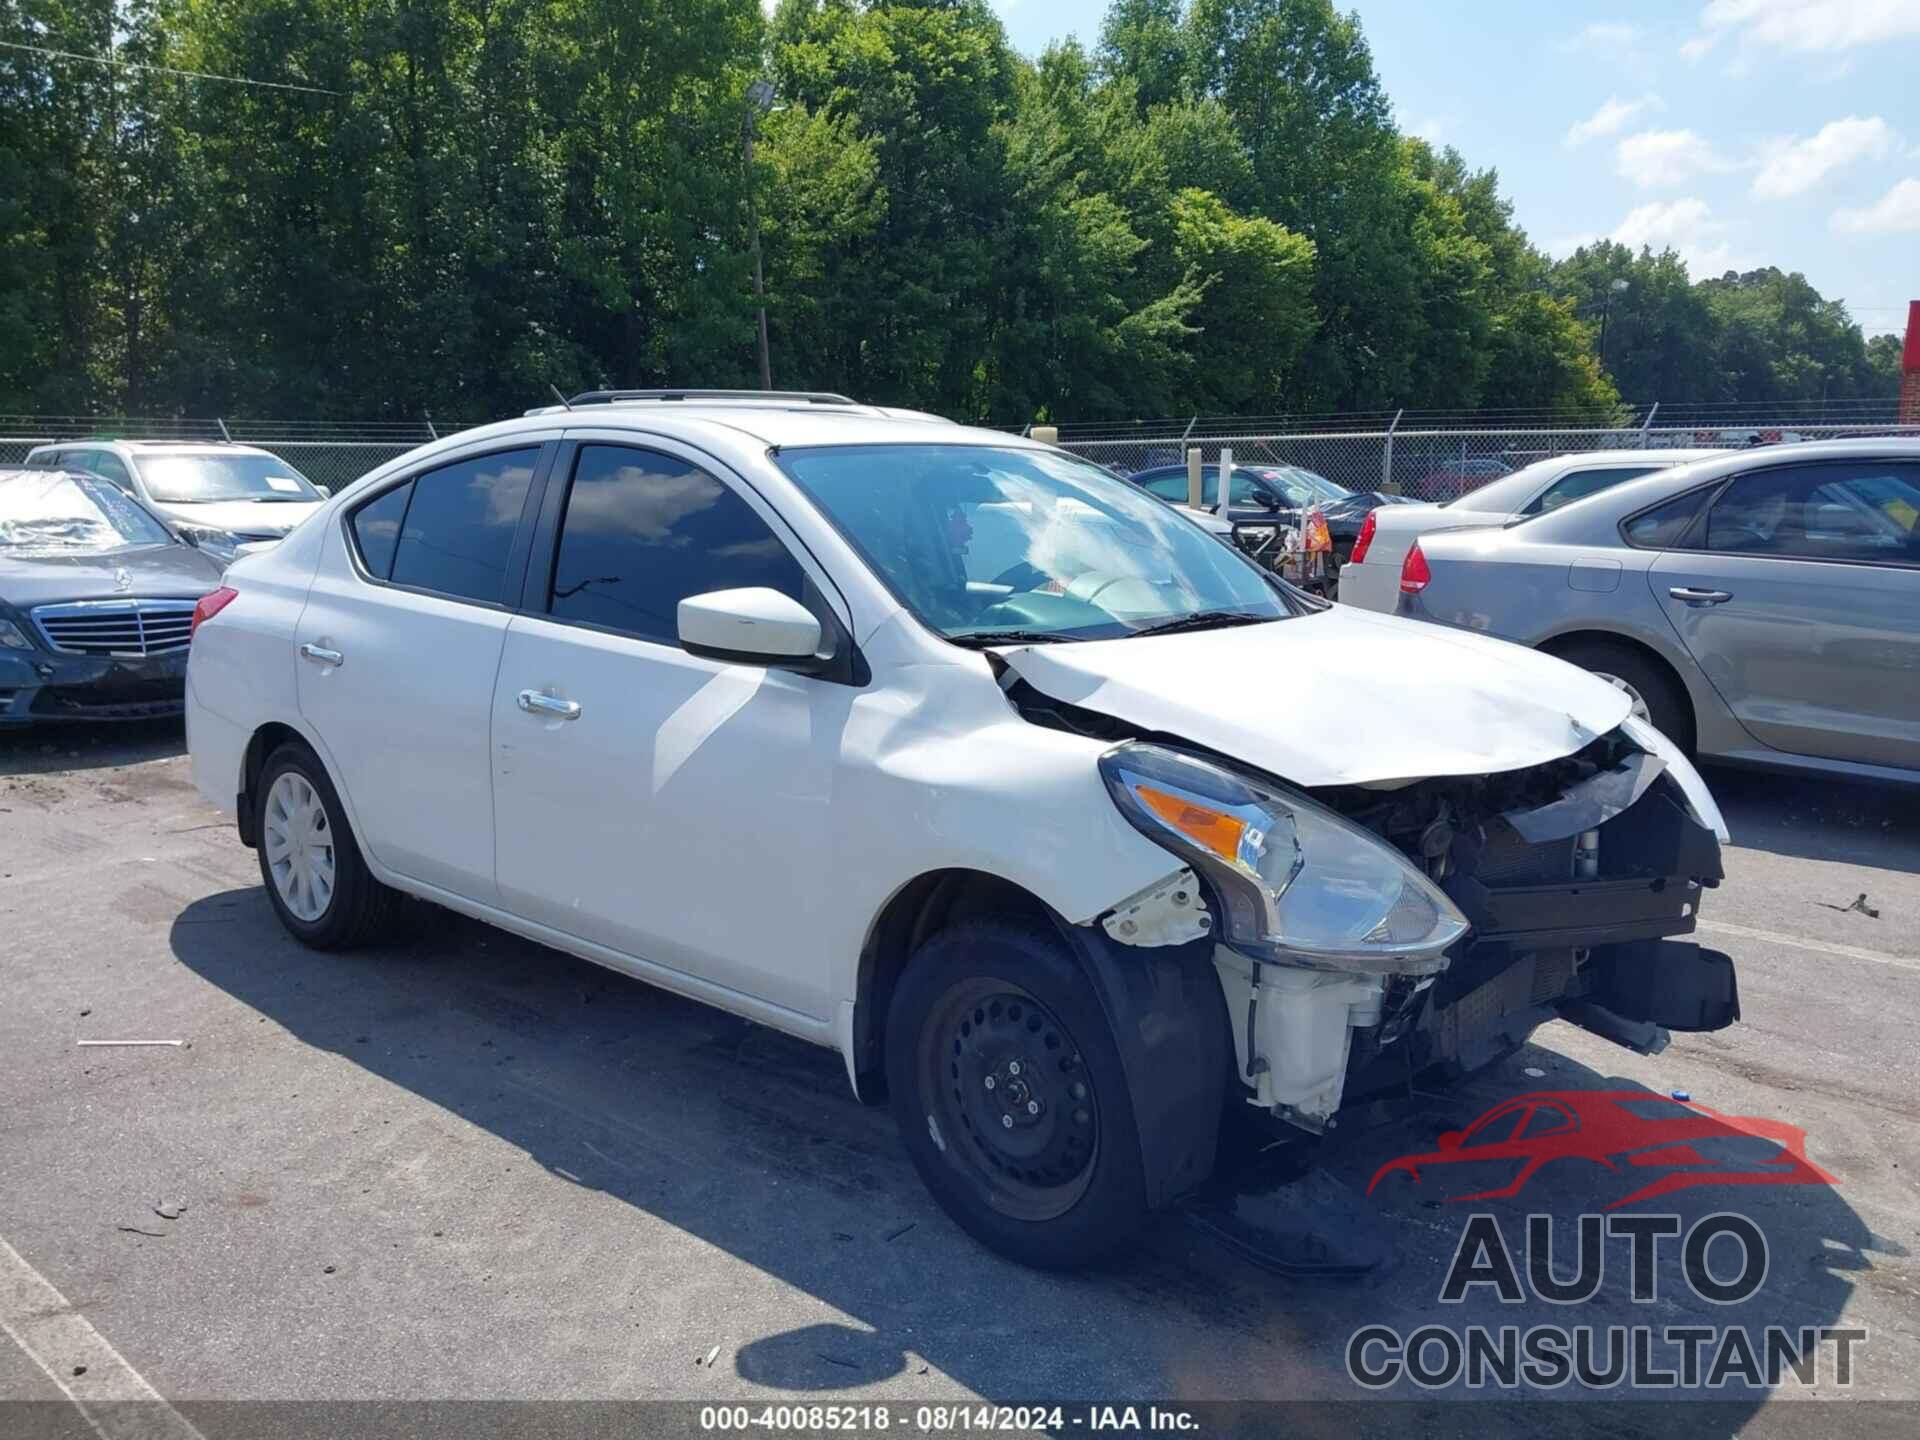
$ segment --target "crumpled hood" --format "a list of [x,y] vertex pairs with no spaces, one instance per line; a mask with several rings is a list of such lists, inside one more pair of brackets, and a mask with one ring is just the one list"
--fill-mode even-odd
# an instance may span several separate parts
[[1051,698],[1218,751],[1299,786],[1312,787],[1499,772],[1540,764],[1572,753],[1623,723],[1631,709],[1625,693],[1563,662],[1510,643],[1438,626],[1335,605],[1327,611],[1271,623],[1156,637],[1009,647],[996,652],[1016,675]]
[[183,504],[162,504],[157,507],[173,522],[241,534],[283,537],[325,501],[295,503],[287,502],[238,500]]
[[[151,598],[197,598],[218,586],[222,567],[197,550],[179,543],[67,555],[44,553],[10,557],[0,551],[0,601],[24,610],[43,603],[86,599]],[[128,588],[120,588],[117,574],[127,571]]]

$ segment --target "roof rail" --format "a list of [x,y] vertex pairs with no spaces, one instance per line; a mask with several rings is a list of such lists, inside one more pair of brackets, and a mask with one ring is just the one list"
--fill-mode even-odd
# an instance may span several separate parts
[[737,389],[636,389],[632,390],[599,390],[583,392],[568,398],[569,406],[622,403],[630,401],[697,402],[709,400],[758,401],[853,406],[859,403],[850,397],[832,392],[787,391]]

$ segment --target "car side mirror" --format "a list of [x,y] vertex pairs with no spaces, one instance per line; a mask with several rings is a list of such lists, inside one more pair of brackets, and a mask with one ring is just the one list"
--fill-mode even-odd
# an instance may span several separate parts
[[1441,1133],[1438,1137],[1438,1147],[1444,1151],[1452,1151],[1460,1148],[1463,1138],[1463,1132],[1455,1130]]
[[199,540],[195,534],[186,530],[175,531],[177,539],[182,543],[192,548],[200,549]]
[[755,587],[709,592],[680,600],[677,612],[677,632],[681,643],[689,652],[712,659],[761,664],[788,664],[815,659],[820,648],[822,635],[819,619],[793,598],[769,588]]
[[330,486],[315,484],[314,488],[322,498],[330,498],[333,493]]

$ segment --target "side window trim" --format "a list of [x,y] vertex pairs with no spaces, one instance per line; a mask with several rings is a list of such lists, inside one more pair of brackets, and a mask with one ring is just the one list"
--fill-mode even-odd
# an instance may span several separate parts
[[[437,455],[432,461],[383,479],[377,488],[340,512],[338,528],[356,578],[366,584],[422,595],[449,602],[513,613],[518,607],[513,600],[519,593],[535,522],[540,511],[559,442],[551,437],[516,436],[472,449]],[[446,467],[531,448],[538,449],[534,469],[508,554],[500,599],[488,601],[394,581],[372,574],[364,562],[352,522],[360,511],[402,486],[411,485],[421,477]],[[399,521],[402,533],[414,499],[411,495]]]

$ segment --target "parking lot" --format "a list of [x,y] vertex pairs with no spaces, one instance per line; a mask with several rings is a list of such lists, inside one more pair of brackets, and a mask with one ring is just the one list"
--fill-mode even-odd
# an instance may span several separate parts
[[[1920,1398],[1920,1207],[1914,1022],[1920,1002],[1920,805],[1907,793],[1712,771],[1734,835],[1725,886],[1706,900],[1701,938],[1737,959],[1745,1023],[1642,1058],[1558,1022],[1466,1091],[1325,1146],[1323,1174],[1270,1200],[1282,1212],[1340,1215],[1387,1240],[1392,1255],[1363,1280],[1298,1280],[1247,1265],[1179,1213],[1163,1217],[1135,1254],[1090,1275],[1035,1274],[986,1253],[948,1223],[911,1173],[886,1112],[851,1099],[839,1058],[443,912],[425,911],[409,945],[338,957],[304,952],[275,924],[250,853],[192,790],[179,727],[32,731],[0,737],[0,1094],[0,1235],[22,1262],[0,1295],[19,1345],[0,1338],[0,1396],[53,1399],[91,1384],[19,1311],[33,1273],[86,1319],[126,1370],[174,1399],[933,1397],[1228,1400],[1363,1398],[1344,1362],[1347,1337],[1361,1325],[1463,1320],[1437,1297],[1469,1208],[1513,1217],[1594,1210],[1625,1193],[1599,1166],[1555,1166],[1515,1199],[1449,1205],[1442,1176],[1365,1191],[1376,1168],[1522,1090],[1637,1089],[1796,1125],[1836,1186],[1696,1186],[1667,1202],[1689,1218],[1728,1208],[1753,1217],[1768,1238],[1769,1270],[1745,1323],[1866,1328],[1850,1390],[1855,1398]],[[1471,1297],[1466,1318],[1504,1324],[1553,1318],[1548,1305]],[[1671,1286],[1650,1318],[1726,1322]],[[1596,1302],[1610,1324],[1647,1320],[1612,1286]],[[185,1047],[82,1048],[83,1040],[187,1040]],[[1718,1398],[1760,1401],[1736,1383]]]

